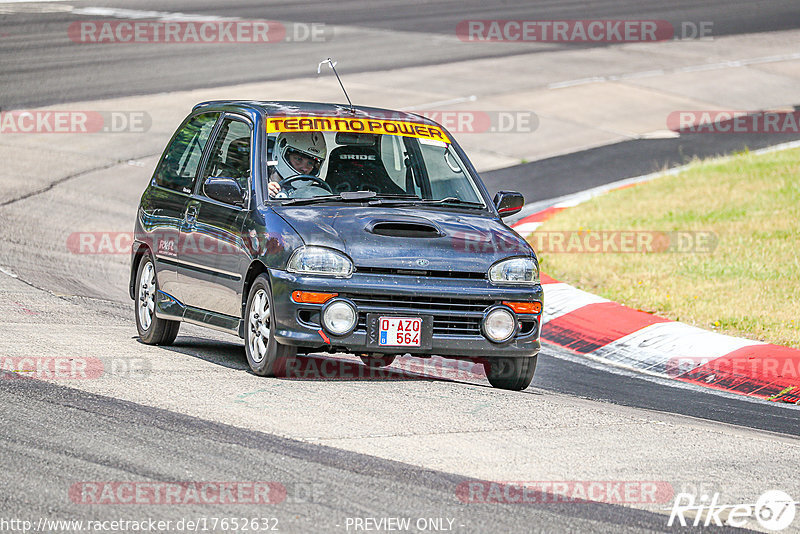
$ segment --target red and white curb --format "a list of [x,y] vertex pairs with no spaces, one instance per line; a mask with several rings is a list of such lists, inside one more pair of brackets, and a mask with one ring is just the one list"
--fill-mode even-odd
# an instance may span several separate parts
[[[800,350],[716,333],[633,309],[581,290],[543,274],[542,281],[545,295],[541,337],[545,341],[562,347],[587,358],[607,364],[649,374],[768,400],[800,404]],[[511,226],[526,239],[545,221],[560,211],[599,194],[664,175],[660,173],[620,182],[560,199],[556,204],[523,218]],[[793,143],[780,146],[786,148],[800,145]]]

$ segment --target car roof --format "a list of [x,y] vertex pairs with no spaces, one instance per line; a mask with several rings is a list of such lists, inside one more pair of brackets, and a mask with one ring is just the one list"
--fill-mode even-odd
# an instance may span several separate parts
[[410,112],[362,106],[353,106],[353,110],[346,104],[294,101],[261,101],[239,100],[217,100],[198,103],[193,110],[204,108],[237,108],[262,112],[268,116],[275,117],[307,116],[361,118],[370,119],[384,119],[391,118],[392,120],[409,121],[428,125],[439,126],[437,123],[423,116]]

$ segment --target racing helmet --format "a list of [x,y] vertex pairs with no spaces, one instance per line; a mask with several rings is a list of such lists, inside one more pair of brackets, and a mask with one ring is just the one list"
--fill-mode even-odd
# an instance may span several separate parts
[[313,159],[313,169],[308,174],[315,176],[319,176],[320,168],[327,155],[326,143],[322,132],[313,132],[283,132],[278,135],[275,145],[275,151],[277,163],[276,168],[281,177],[286,178],[302,173],[290,165],[289,156],[294,153]]

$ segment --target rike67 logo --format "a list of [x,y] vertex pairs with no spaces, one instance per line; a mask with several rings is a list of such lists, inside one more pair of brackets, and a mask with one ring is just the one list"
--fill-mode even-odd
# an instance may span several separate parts
[[769,490],[762,494],[755,503],[731,504],[720,504],[720,494],[714,492],[713,496],[703,495],[698,498],[694,493],[678,493],[675,498],[667,526],[673,525],[702,527],[717,526],[745,527],[754,519],[762,528],[772,531],[782,531],[791,525],[795,518],[797,502],[792,499],[788,494],[780,490]]

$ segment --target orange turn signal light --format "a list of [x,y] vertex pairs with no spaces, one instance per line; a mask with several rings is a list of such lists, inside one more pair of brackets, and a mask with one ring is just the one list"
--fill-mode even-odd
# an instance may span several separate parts
[[517,313],[520,314],[539,314],[542,310],[542,302],[503,302],[503,304],[509,307]]
[[316,292],[294,291],[292,294],[292,300],[297,303],[322,304],[337,296],[339,293],[324,293]]

